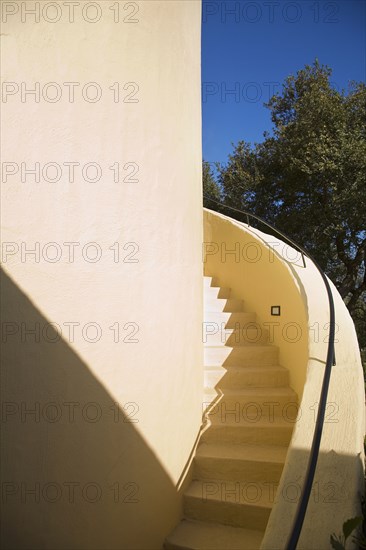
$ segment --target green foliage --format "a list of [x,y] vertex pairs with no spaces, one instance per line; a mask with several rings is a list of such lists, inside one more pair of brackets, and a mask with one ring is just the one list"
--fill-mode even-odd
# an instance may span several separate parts
[[205,197],[212,197],[214,200],[219,201],[221,200],[220,188],[217,182],[216,182],[212,168],[209,162],[203,160],[202,167],[203,193],[204,197],[203,202],[204,207],[212,209],[217,209],[217,206],[214,202],[207,199]]
[[337,287],[355,321],[361,348],[366,348],[366,172],[366,86],[362,83],[351,83],[348,93],[334,89],[330,83],[331,69],[316,62],[285,79],[281,93],[273,96],[267,104],[274,125],[272,134],[265,133],[263,142],[253,146],[241,140],[235,145],[226,165],[218,166],[218,181],[222,190],[222,199],[228,205],[248,210],[262,217],[300,243],[312,253]]
[[[338,536],[333,533],[330,537],[331,546],[335,550],[346,550],[346,544],[347,540],[355,529],[357,529],[361,524],[364,518],[360,517],[354,517],[344,522],[342,530],[343,534]],[[359,539],[354,538],[353,538],[354,542],[359,542]]]

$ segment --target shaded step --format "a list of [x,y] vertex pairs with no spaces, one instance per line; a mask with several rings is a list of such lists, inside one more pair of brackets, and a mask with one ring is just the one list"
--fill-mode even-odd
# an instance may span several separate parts
[[217,383],[221,389],[229,388],[238,389],[250,386],[257,387],[283,387],[289,385],[289,374],[288,370],[280,366],[253,367],[249,366],[245,367],[227,366],[229,367],[205,367],[204,374],[205,386],[213,388]]
[[212,346],[206,344],[204,347],[204,366],[211,366],[273,366],[278,364],[278,350],[277,346],[266,344],[248,344],[232,347],[222,345]]
[[286,457],[287,448],[281,446],[265,445],[208,444],[203,443],[198,447],[194,461],[194,479],[205,479],[209,480],[216,479],[229,480],[237,482],[246,481],[263,483],[268,482],[278,483],[282,472]]
[[254,530],[226,526],[208,522],[199,522],[183,520],[165,541],[164,550],[259,550],[264,534],[263,532]]
[[221,414],[208,415],[209,418],[208,425],[201,437],[201,441],[207,443],[231,443],[235,444],[288,446],[291,440],[293,429],[295,423],[285,419],[276,417],[271,420],[267,417],[263,417],[254,422],[243,418],[237,423],[235,416],[227,417],[226,421],[222,422]]
[[237,482],[218,480],[199,480],[192,482],[184,497],[184,513],[188,518],[203,521],[213,521],[235,527],[248,527],[258,530],[265,530],[273,503],[276,488],[274,483],[272,486],[249,482]]
[[237,299],[225,299],[212,297],[208,297],[204,296],[204,310],[207,312],[239,312],[243,310],[243,300]]

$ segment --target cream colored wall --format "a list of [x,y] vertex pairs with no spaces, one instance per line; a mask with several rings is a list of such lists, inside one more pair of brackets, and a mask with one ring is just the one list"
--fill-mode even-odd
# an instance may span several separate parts
[[[290,262],[286,259],[295,258],[294,251],[282,245],[272,237],[206,209],[204,213],[205,269],[208,275],[218,275],[221,285],[232,287],[237,297],[242,297],[247,308],[258,312],[260,322],[268,322],[271,299],[282,307],[281,323],[296,322],[302,327],[304,338],[290,345],[281,334],[275,342],[280,347],[280,363],[289,369],[292,386],[301,397],[299,412],[285,466],[262,545],[262,550],[277,550],[285,547],[292,523],[303,481],[312,440],[327,350],[327,333],[329,318],[329,307],[324,285],[313,263],[307,259],[305,270],[300,261]],[[332,285],[336,314],[336,365],[332,370],[321,448],[312,492],[298,548],[304,550],[330,548],[330,533],[340,533],[345,520],[360,514],[360,496],[363,490],[363,439],[365,432],[364,409],[365,398],[363,376],[355,329],[351,318],[336,288]],[[253,253],[261,247],[262,253],[258,262],[248,262],[249,250],[243,255],[242,250],[248,242],[253,243]],[[221,250],[234,249],[235,243],[240,243],[241,256],[237,264],[233,255],[221,256]],[[271,261],[268,260],[268,247],[272,248]]]
[[[311,495],[300,539],[297,548],[301,550],[329,548],[331,533],[341,534],[343,524],[346,520],[361,515],[361,497],[364,492],[364,469],[365,401],[364,382],[358,345],[353,322],[336,288],[332,284],[332,291],[335,304],[336,324],[336,343],[335,348],[336,364],[332,370],[319,457]],[[325,363],[327,339],[318,340],[313,336],[309,341],[309,358],[306,381],[301,404],[301,415],[295,426],[291,444],[272,513],[262,545],[262,550],[275,550],[285,543],[294,517],[300,489],[308,462],[309,450],[311,446]],[[326,294],[321,285],[315,265],[310,262],[302,277],[309,318],[309,326],[319,323],[323,327],[328,323],[329,311]],[[347,548],[358,548],[349,538]]]
[[[301,296],[301,283],[295,274],[293,264],[281,261],[279,254],[296,258],[286,246],[273,237],[269,237],[252,228],[243,229],[241,223],[205,209],[204,214],[204,234],[203,257],[205,273],[208,275],[219,276],[220,285],[232,288],[232,297],[244,299],[244,310],[257,313],[259,326],[268,329],[271,343],[279,346],[279,363],[289,369],[291,385],[301,398],[306,373],[308,344],[307,316],[306,305]],[[271,316],[271,305],[281,305],[281,317]],[[302,263],[298,256],[296,264]]]
[[[3,135],[3,163],[4,321],[4,351],[5,451],[2,468],[6,489],[3,536],[6,548],[156,549],[177,522],[181,512],[181,499],[176,487],[201,423],[202,379],[202,233],[200,101],[200,1],[158,1],[150,2],[97,2],[85,9],[87,1],[74,6],[74,22],[70,22],[70,4],[58,2],[39,15],[39,22],[23,11],[36,3],[7,3],[3,28]],[[22,181],[21,162],[29,169],[40,162],[40,182],[26,172]],[[29,89],[40,83],[39,103],[30,95],[21,95],[23,81]],[[39,247],[39,258],[21,255],[21,249]],[[86,163],[95,163],[102,176],[94,183],[93,165],[83,174]],[[68,162],[77,162],[74,182],[69,175]],[[62,172],[59,181],[49,182],[59,169],[46,163],[57,163]],[[26,335],[26,331],[38,326],[41,336]],[[74,103],[70,99],[68,82],[74,82]],[[130,177],[139,181],[121,181],[137,167],[139,171]],[[48,100],[61,89],[62,95],[56,103]],[[120,165],[119,182],[110,167]],[[53,422],[47,417],[56,411],[62,415]],[[70,335],[70,323],[76,323],[74,337]],[[24,412],[35,407],[37,417]],[[92,100],[96,91],[102,94],[98,101]],[[70,496],[70,483],[74,485],[75,496]],[[95,253],[102,254],[98,261],[92,261]],[[26,493],[35,486],[36,496]]]

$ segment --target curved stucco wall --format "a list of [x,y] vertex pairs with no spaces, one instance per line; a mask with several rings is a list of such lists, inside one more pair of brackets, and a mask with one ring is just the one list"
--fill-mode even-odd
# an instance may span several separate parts
[[[201,333],[202,313],[202,201],[201,196],[200,1],[149,2],[50,3],[45,12],[40,2],[4,2],[2,65],[3,89],[3,226],[3,350],[4,450],[2,471],[5,493],[3,504],[3,542],[5,548],[120,549],[157,549],[181,516],[181,496],[176,487],[200,428],[203,370]],[[26,171],[36,167],[39,162],[40,177]]]
[[[203,257],[205,273],[219,277],[220,285],[232,288],[232,297],[244,299],[244,310],[257,313],[258,330],[264,329],[268,330],[270,342],[279,346],[279,363],[290,370],[290,384],[297,393],[301,397],[306,374],[308,339],[306,305],[301,295],[301,282],[294,276],[293,263],[281,261],[281,254],[295,259],[297,264],[301,265],[301,259],[297,256],[285,245],[273,237],[268,236],[253,228],[249,228],[225,216],[206,210],[204,210],[204,236]],[[271,316],[271,306],[281,306],[281,316]]]
[[[300,255],[281,241],[220,214],[204,210],[204,244],[203,251],[206,274],[219,277],[221,285],[233,288],[235,296],[243,298],[247,308],[257,312],[259,323],[266,324],[277,317],[270,318],[270,305],[281,305],[281,317],[277,318],[281,323],[273,333],[273,341],[280,349],[279,362],[290,370],[290,383],[301,399],[298,415],[284,470],[262,545],[262,550],[276,550],[284,548],[292,523],[304,477],[315,425],[315,419],[325,364],[329,315],[328,301],[323,282],[313,263],[308,258],[304,269]],[[358,345],[353,322],[336,288],[331,283],[336,311],[336,365],[332,370],[325,421],[318,464],[312,492],[298,548],[304,550],[329,548],[331,532],[341,533],[343,521],[360,514],[360,496],[363,490],[363,439],[365,431],[364,418],[364,384]],[[301,338],[296,342],[293,333],[281,330],[288,323],[297,323],[301,328]],[[240,256],[226,253],[240,248]]]

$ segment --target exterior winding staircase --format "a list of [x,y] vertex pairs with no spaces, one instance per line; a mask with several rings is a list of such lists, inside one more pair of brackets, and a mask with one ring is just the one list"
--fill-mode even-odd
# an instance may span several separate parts
[[204,308],[203,340],[205,347],[205,410],[203,431],[194,457],[192,481],[184,495],[184,518],[166,540],[164,550],[252,550],[259,549],[273,504],[276,488],[280,479],[292,433],[297,406],[297,396],[289,386],[289,372],[278,364],[278,349],[270,343],[268,333],[257,324],[255,313],[246,312],[243,301],[230,297],[230,289],[220,287],[216,278],[204,277]]

